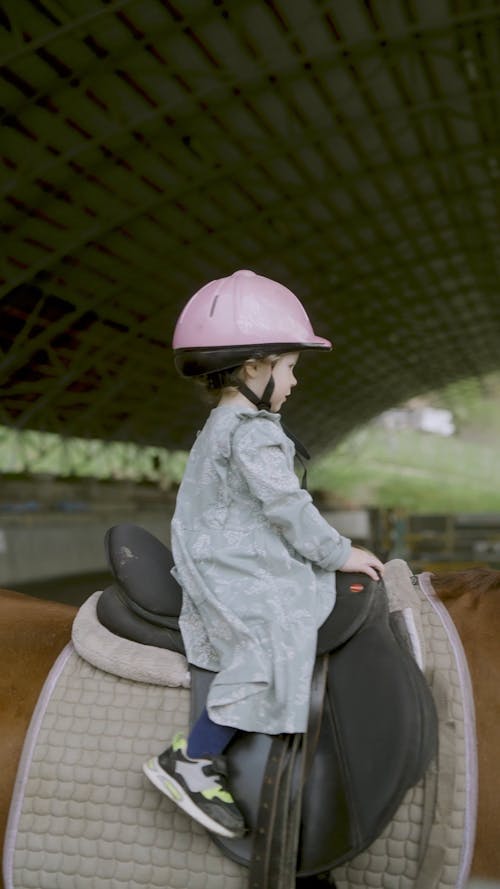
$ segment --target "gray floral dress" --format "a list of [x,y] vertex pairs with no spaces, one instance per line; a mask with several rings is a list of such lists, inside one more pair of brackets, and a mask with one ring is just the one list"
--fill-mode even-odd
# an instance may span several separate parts
[[223,405],[213,410],[193,446],[179,491],[172,526],[173,572],[184,590],[180,624],[189,662],[217,673],[208,697],[208,715],[217,723],[265,733],[302,732],[306,729],[311,677],[315,654],[317,630],[335,605],[335,570],[344,564],[350,552],[350,542],[327,523],[313,504],[309,494],[301,489],[293,468],[294,446],[282,429],[279,414]]

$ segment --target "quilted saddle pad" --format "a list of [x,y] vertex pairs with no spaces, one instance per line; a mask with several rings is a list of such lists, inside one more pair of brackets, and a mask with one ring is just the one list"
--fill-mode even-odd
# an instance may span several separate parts
[[[167,651],[172,660],[159,666],[157,649],[141,653],[144,647],[113,636],[95,622],[96,593],[84,604],[76,620],[71,644],[60,655],[46,681],[25,742],[10,813],[4,855],[5,889],[196,889],[247,889],[248,870],[223,855],[208,833],[153,788],[142,774],[142,761],[165,746],[174,732],[188,729],[190,700],[184,657]],[[392,562],[385,578],[392,609],[411,609],[417,646],[442,719],[438,768],[408,792],[393,821],[369,849],[333,872],[338,889],[370,886],[389,889],[464,889],[472,855],[476,782],[472,700],[465,660],[458,636],[443,606],[434,598],[428,578],[420,578],[420,586],[413,585],[405,562]],[[424,867],[417,881],[424,834],[428,839]],[[429,818],[429,800],[437,802]]]

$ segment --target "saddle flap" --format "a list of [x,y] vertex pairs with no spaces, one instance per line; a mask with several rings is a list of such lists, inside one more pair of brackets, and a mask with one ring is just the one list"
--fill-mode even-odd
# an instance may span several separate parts
[[104,546],[108,562],[114,577],[129,599],[147,612],[168,617],[178,617],[182,602],[182,589],[170,572],[174,565],[172,554],[168,548],[153,535],[140,526],[124,523],[112,527],[106,532]]
[[[385,826],[399,805],[405,793],[423,774],[436,750],[437,720],[431,693],[424,677],[411,655],[394,634],[389,619],[388,603],[383,584],[372,583],[355,595],[348,587],[359,584],[350,574],[348,584],[342,584],[333,614],[341,615],[337,604],[348,601],[343,628],[337,637],[332,631],[327,684],[319,737],[304,789],[302,803],[301,846],[298,868],[299,875],[319,873],[350,859],[370,844]],[[233,739],[227,751],[234,794],[251,829],[250,835],[237,840],[215,839],[236,861],[247,863],[251,860],[253,833],[257,822],[259,793],[272,740],[271,736],[245,733]],[[195,670],[192,675],[194,719],[208,691],[210,676]],[[358,602],[352,612],[350,601]]]
[[389,620],[386,601],[380,598],[371,617],[349,643],[330,656],[327,695],[316,756],[304,791],[303,810],[301,868],[307,872],[322,861],[325,868],[352,857],[366,847],[378,836],[395,812],[407,790],[415,784],[424,773],[436,752],[437,738],[437,714],[429,686],[413,658],[393,634]]

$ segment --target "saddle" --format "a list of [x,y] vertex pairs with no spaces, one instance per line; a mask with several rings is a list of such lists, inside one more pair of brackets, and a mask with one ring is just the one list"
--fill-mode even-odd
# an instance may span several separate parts
[[[401,613],[390,612],[383,581],[373,582],[367,575],[337,573],[337,605],[318,631],[316,664],[311,688],[311,707],[308,730],[304,736],[274,736],[258,733],[238,733],[226,751],[232,790],[249,826],[249,833],[241,839],[212,838],[234,860],[249,867],[251,888],[291,886],[290,870],[300,878],[325,873],[356,856],[377,838],[394,815],[408,789],[419,781],[436,755],[438,723],[432,693],[417,662]],[[183,592],[171,574],[173,559],[168,549],[150,533],[136,525],[122,524],[108,530],[104,545],[114,581],[100,596],[97,605],[98,620],[111,632],[136,642],[184,653],[178,622]],[[191,725],[195,722],[205,704],[213,673],[191,666]]]

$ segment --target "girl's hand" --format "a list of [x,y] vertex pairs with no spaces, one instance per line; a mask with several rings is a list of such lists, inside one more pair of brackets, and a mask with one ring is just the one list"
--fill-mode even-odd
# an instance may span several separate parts
[[343,572],[357,572],[366,573],[375,580],[379,580],[383,573],[384,567],[383,563],[371,552],[355,547],[353,547],[347,560],[339,570]]

